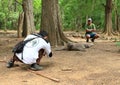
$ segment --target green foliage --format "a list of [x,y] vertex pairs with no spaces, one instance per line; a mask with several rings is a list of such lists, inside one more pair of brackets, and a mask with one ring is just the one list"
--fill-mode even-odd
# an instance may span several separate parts
[[19,15],[19,13],[17,12],[11,12],[13,13],[9,14],[9,19],[12,19],[10,20],[15,19],[15,20],[18,19]]
[[97,28],[103,28],[104,26],[104,6],[102,4],[106,5],[105,4],[105,0],[60,0],[60,6],[62,13],[63,25],[65,29],[68,28],[66,29],[70,28],[71,31],[71,27],[73,29],[77,28],[74,26],[79,23],[76,23],[76,20],[79,20],[79,22],[82,26],[81,30],[83,27],[84,29],[84,25],[86,22],[86,18],[88,17],[92,17],[94,22],[95,23]]
[[[106,0],[58,0],[59,2],[61,15],[62,19],[62,23],[64,28],[63,30],[84,30],[84,26],[88,17],[91,17],[96,25],[97,29],[101,29],[100,30],[104,28],[105,9]],[[17,23],[19,15],[22,11],[22,6],[19,4],[22,4],[22,0],[16,0],[20,3],[16,3],[16,7],[15,6],[15,0],[0,0],[0,29],[5,29],[3,28],[10,29],[16,29],[17,25]],[[41,13],[41,0],[33,0],[34,19],[36,29],[40,30]],[[115,19],[114,19],[115,14],[114,10],[116,6],[117,8],[118,14],[120,17],[120,0],[113,0],[113,17],[112,18],[113,22],[113,26],[114,28],[114,23]],[[14,9],[16,8],[16,10]]]
[[35,27],[38,31],[40,29],[40,25],[41,17],[41,0],[34,0],[33,5],[34,13],[34,17]]
[[[19,2],[15,2],[15,0],[0,0],[0,29],[6,29],[4,30],[11,29],[17,29],[17,21],[18,23],[19,14],[23,11],[22,8],[21,3],[22,5],[22,0],[16,0]],[[39,29],[40,27],[41,12],[41,0],[33,0],[33,4],[34,16],[34,20],[36,29]]]
[[34,12],[40,12],[37,10],[40,10],[41,6],[41,0],[34,0],[33,3]]
[[0,29],[4,27],[3,22],[4,24],[3,20],[5,19],[5,13],[1,12],[0,13],[0,26],[1,28]]
[[8,0],[10,1],[6,0],[0,0],[0,29],[5,29],[3,30],[12,29],[16,29],[17,25],[16,27],[17,24],[16,23],[18,20],[19,12],[21,11],[20,8],[21,8],[19,4],[16,3],[16,8],[18,8],[17,5],[19,6],[19,10],[17,11],[15,11],[15,2],[14,1],[16,0]]
[[119,46],[120,46],[120,42],[116,42],[116,45]]
[[0,20],[1,22],[4,18],[5,20],[5,13],[1,12],[0,13]]

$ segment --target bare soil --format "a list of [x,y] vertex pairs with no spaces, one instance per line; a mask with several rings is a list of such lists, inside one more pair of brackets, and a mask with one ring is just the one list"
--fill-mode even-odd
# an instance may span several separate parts
[[[86,49],[86,51],[85,52],[77,51],[55,51],[53,47],[52,49],[54,54],[52,58],[49,58],[46,56],[45,55],[41,61],[40,65],[43,66],[43,70],[39,71],[34,71],[34,74],[32,71],[28,70],[29,65],[26,65],[19,62],[15,62],[15,66],[12,68],[6,68],[6,63],[3,61],[7,61],[12,57],[13,53],[11,51],[14,45],[21,40],[23,39],[21,38],[16,38],[16,33],[11,32],[7,33],[0,32],[0,85],[120,85],[120,54],[119,50],[120,48],[117,46],[116,46],[115,42],[108,41],[100,39],[100,38],[95,41],[94,46],[93,46],[90,48]],[[71,39],[75,41],[81,42],[85,42],[85,39],[82,39],[78,37],[77,38],[73,37],[68,37]]]

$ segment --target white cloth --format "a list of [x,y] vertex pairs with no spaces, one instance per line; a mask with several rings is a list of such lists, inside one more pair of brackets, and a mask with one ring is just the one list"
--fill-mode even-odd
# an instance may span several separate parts
[[[40,49],[44,49],[47,55],[49,56],[50,51],[51,53],[51,48],[50,43],[48,43],[43,39],[34,35],[29,35],[23,40],[32,39],[30,38],[34,38],[36,39],[33,39],[33,40],[29,42],[24,46],[23,53],[16,53],[16,56],[22,61],[24,62],[23,63],[27,64],[31,64],[36,63],[36,61],[39,56],[38,57],[39,53],[38,53]],[[36,38],[34,37],[38,37]],[[23,56],[23,59],[22,58]]]

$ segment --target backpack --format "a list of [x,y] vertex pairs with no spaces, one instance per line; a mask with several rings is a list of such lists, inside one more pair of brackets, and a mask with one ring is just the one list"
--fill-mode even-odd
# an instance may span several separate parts
[[36,38],[31,38],[33,39],[24,40],[26,41],[23,40],[16,44],[13,49],[12,52],[15,53],[19,53],[23,52],[23,49],[27,42],[31,41],[32,40]]

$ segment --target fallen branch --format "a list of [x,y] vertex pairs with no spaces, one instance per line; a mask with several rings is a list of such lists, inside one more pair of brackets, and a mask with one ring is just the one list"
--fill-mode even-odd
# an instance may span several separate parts
[[29,72],[30,70],[30,72],[43,77],[56,82],[60,82],[60,80],[56,78],[46,76],[40,73],[38,73],[34,71],[28,69]]
[[[29,72],[30,70],[30,72],[35,74],[38,75],[42,76],[43,77],[56,82],[60,82],[60,80],[56,78],[49,77],[42,74],[36,72],[28,69]],[[2,62],[6,63],[6,61],[4,60],[0,60],[0,62]]]
[[4,60],[0,60],[0,62],[2,62],[6,63],[6,61]]
[[62,68],[64,69],[60,69],[63,71],[72,71],[72,68]]

